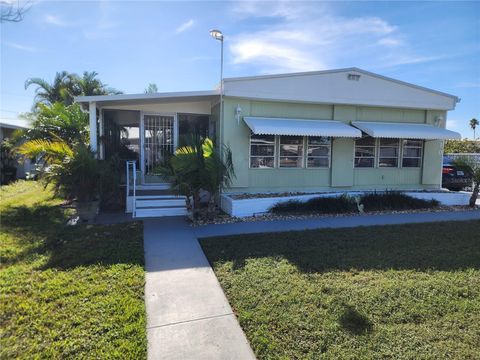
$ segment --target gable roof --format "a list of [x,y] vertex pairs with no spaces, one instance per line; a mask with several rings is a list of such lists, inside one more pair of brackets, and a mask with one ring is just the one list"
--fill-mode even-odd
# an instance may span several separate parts
[[[355,67],[341,69],[268,75],[228,78],[224,79],[224,95],[228,97],[235,97],[256,100],[333,104],[405,108],[443,110],[452,110],[460,100],[457,96],[413,84],[366,71]],[[205,91],[175,92],[167,93],[105,95],[97,96],[77,96],[74,101],[81,103],[97,102],[103,105],[190,101],[196,101],[203,100],[216,101],[220,93],[219,89]]]
[[362,105],[447,110],[453,109],[460,100],[457,96],[413,84],[352,67],[348,68],[331,70],[293,73],[230,78],[224,79],[224,92],[226,96],[252,98],[281,101],[292,101],[335,104]]

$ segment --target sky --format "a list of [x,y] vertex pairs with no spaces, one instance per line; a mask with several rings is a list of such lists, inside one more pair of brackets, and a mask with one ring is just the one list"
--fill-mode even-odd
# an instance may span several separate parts
[[106,1],[54,1],[32,0],[32,6],[20,23],[1,23],[0,44],[0,115],[2,119],[19,123],[18,114],[31,111],[36,87],[24,88],[27,78],[40,77],[50,82],[57,71],[65,70],[80,74],[84,71],[96,71],[103,82],[126,93],[142,93],[149,83],[156,83],[160,92],[177,91],[211,90],[219,83],[220,43],[209,36],[209,29],[219,28],[225,36],[224,77],[230,77],[355,67],[458,96],[462,101],[448,115],[447,127],[472,139],[473,133],[468,123],[472,117],[480,119],[480,1],[332,1],[328,2],[276,1]]

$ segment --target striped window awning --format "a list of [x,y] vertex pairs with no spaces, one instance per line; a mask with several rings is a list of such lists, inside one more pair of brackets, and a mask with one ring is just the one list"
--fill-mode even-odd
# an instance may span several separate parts
[[361,131],[340,121],[326,120],[297,119],[287,118],[276,118],[254,117],[244,117],[244,121],[254,134],[261,135],[278,135],[301,136],[313,136],[334,137],[357,138],[361,137]]
[[434,140],[438,140],[461,139],[461,135],[459,133],[449,130],[431,125],[425,124],[394,123],[378,122],[371,122],[355,121],[351,124],[374,138],[394,138],[413,139]]

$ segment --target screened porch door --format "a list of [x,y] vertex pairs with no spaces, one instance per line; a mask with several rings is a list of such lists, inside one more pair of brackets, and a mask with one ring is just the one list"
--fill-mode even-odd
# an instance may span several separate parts
[[176,114],[148,114],[144,113],[141,121],[142,129],[142,177],[144,183],[164,183],[169,181],[159,174],[158,167],[165,164],[165,162],[174,151],[177,145],[178,131],[178,127]]

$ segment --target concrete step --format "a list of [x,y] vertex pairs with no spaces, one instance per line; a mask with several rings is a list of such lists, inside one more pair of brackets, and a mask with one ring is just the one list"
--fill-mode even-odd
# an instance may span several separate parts
[[184,207],[167,207],[165,208],[137,208],[135,214],[135,218],[150,217],[156,217],[177,216],[183,216],[187,215],[187,209]]
[[136,190],[169,190],[170,188],[170,183],[161,183],[157,184],[150,184],[138,185],[136,186]]
[[[138,190],[137,188],[136,192],[136,196],[149,196],[162,195],[166,195],[175,196],[171,190],[169,189],[153,189],[147,190],[149,189],[143,190]],[[133,190],[130,190],[129,195],[132,196],[133,196]]]
[[148,207],[178,207],[176,206],[185,207],[186,203],[184,198],[151,198],[149,199],[137,199],[135,204],[137,209],[139,208]]

